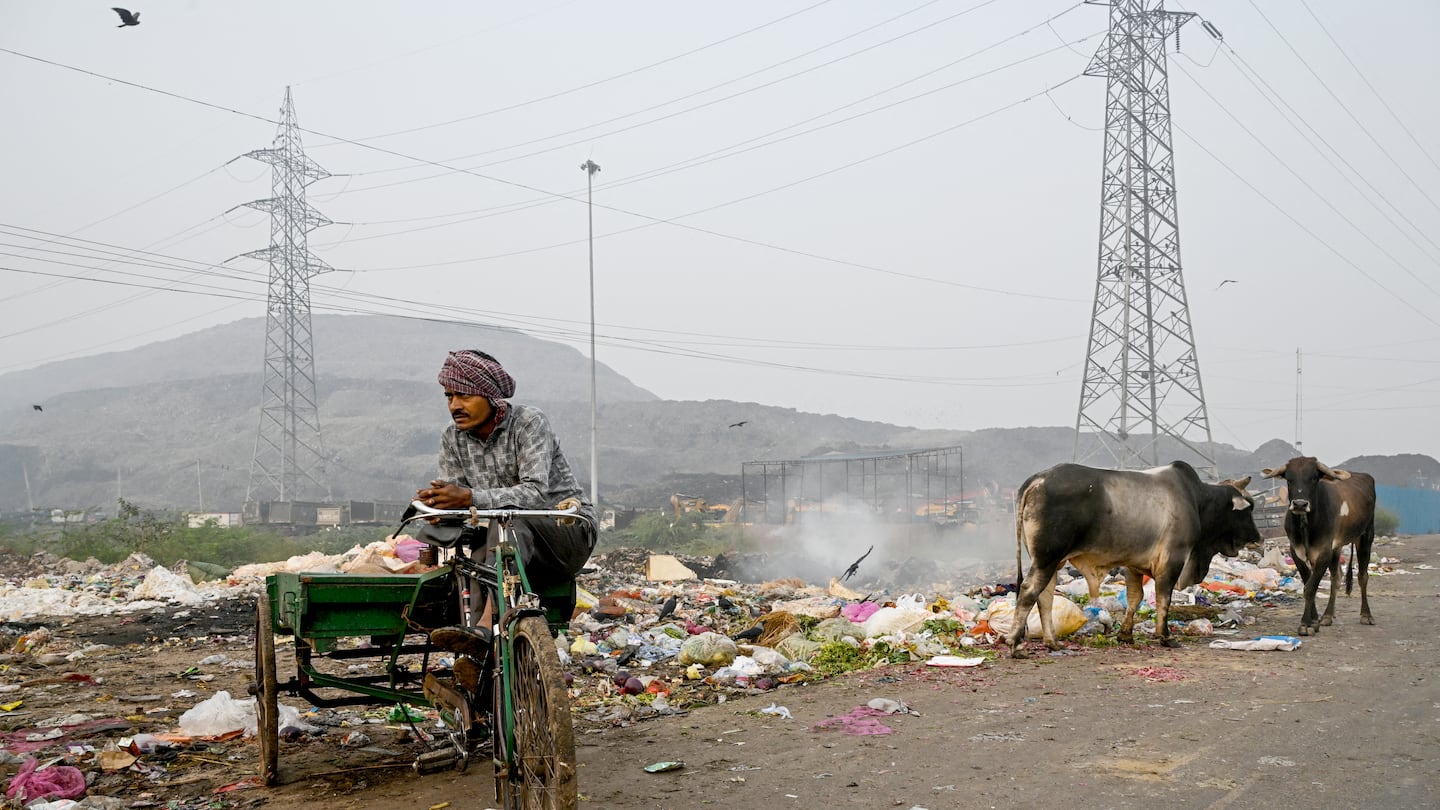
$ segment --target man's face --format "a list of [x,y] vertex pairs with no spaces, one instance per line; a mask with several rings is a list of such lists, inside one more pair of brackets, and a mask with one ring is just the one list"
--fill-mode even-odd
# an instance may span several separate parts
[[449,411],[458,430],[467,431],[475,428],[484,423],[491,415],[492,407],[488,399],[483,396],[463,394],[446,389],[445,394]]

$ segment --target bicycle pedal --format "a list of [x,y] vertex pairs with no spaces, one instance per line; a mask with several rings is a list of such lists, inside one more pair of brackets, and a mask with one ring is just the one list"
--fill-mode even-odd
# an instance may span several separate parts
[[421,775],[454,768],[459,758],[453,750],[443,749],[438,749],[423,753],[417,756],[412,766],[416,773]]

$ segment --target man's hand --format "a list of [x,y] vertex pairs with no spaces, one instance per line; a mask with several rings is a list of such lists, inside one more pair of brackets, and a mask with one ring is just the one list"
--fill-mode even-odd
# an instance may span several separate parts
[[[578,510],[581,506],[580,500],[574,497],[570,497],[562,500],[553,507],[556,510]],[[569,526],[575,523],[575,517],[560,517],[556,519],[558,524]]]
[[427,506],[439,509],[468,509],[472,504],[472,494],[469,489],[450,482],[439,480],[433,480],[429,488],[417,490],[417,499]]

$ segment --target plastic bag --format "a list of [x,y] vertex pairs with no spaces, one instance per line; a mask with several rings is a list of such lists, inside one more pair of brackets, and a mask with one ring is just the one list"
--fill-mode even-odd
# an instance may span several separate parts
[[222,690],[183,713],[179,718],[180,729],[186,735],[196,737],[216,736],[239,730],[254,730],[257,724],[255,699],[235,700],[228,691]]
[[884,607],[877,611],[864,622],[862,626],[866,637],[873,638],[918,630],[926,621],[934,616],[928,610],[898,607]]
[[706,632],[690,637],[681,646],[677,661],[682,667],[692,663],[699,663],[709,667],[727,666],[735,660],[738,650],[736,643],[728,637],[712,632]]
[[[1088,618],[1082,609],[1068,598],[1057,596],[1053,599],[1051,613],[1056,638],[1067,637],[1074,634],[1086,624]],[[982,615],[988,622],[993,631],[1007,637],[1015,627],[1015,608],[1013,597],[994,601]],[[1038,607],[1032,608],[1027,619],[1026,628],[1027,638],[1042,638],[1042,630]]]

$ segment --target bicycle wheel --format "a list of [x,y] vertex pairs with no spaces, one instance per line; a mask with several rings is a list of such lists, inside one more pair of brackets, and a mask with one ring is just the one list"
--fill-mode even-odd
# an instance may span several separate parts
[[528,616],[517,622],[510,642],[512,662],[510,682],[514,742],[509,777],[506,782],[506,810],[575,810],[577,803],[576,764],[573,731],[567,692],[554,641],[543,617]]
[[268,594],[262,592],[257,599],[256,608],[255,682],[250,689],[257,698],[257,739],[260,751],[259,775],[266,786],[274,785],[278,779],[278,749],[279,745],[278,702],[278,687],[271,605]]

